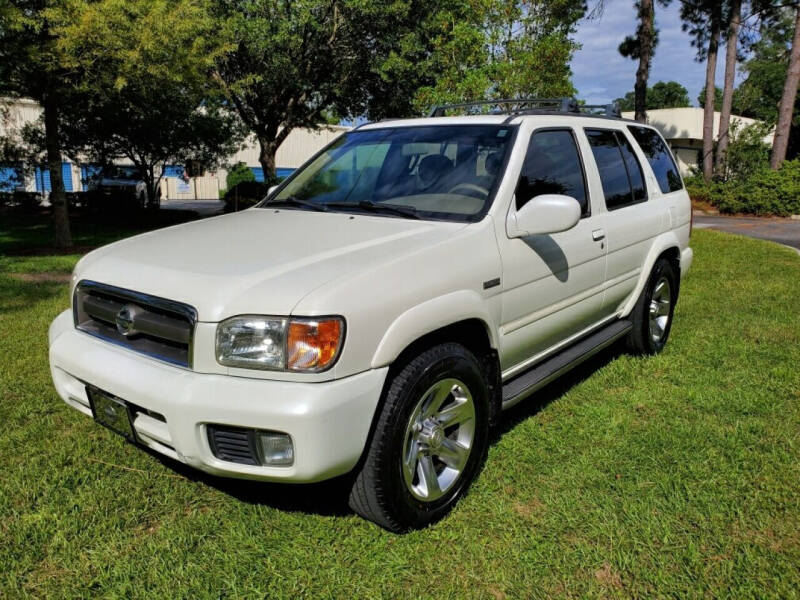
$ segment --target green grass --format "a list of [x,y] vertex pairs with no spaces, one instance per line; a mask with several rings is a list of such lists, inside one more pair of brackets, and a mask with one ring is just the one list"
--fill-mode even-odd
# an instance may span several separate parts
[[403,536],[392,535],[347,512],[342,485],[286,486],[231,482],[205,477],[134,448],[61,402],[52,388],[47,363],[46,330],[51,319],[68,305],[66,286],[57,282],[23,281],[11,272],[67,270],[77,257],[4,257],[0,291],[0,596],[187,598],[262,597],[362,598],[685,597],[795,597],[800,585],[800,260],[794,252],[768,243],[707,231],[694,233],[695,266],[683,285],[670,342],[662,356],[642,359],[611,353],[591,362],[506,417],[477,483],[449,517],[431,528]]

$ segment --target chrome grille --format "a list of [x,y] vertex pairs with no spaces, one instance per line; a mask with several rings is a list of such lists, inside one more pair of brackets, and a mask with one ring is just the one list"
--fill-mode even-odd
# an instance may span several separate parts
[[74,320],[76,328],[89,334],[148,356],[184,367],[191,367],[192,357],[192,342],[196,316],[196,310],[188,305],[91,281],[83,280],[76,286],[73,301]]

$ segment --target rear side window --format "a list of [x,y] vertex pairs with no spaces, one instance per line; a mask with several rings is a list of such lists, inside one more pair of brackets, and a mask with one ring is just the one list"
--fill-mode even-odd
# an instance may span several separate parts
[[534,133],[529,144],[516,193],[516,200],[518,209],[534,197],[544,194],[559,194],[573,197],[580,203],[583,217],[589,213],[583,168],[577,146],[571,130],[543,130]]
[[599,171],[607,208],[613,210],[645,201],[647,197],[641,168],[627,139],[622,135],[612,130],[606,130],[586,129],[586,133]]
[[647,158],[663,194],[683,189],[683,185],[676,165],[665,143],[657,131],[645,127],[628,126],[629,130]]

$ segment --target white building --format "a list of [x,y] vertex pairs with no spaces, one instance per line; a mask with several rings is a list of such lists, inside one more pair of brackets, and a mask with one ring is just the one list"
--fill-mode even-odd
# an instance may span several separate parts
[[[223,168],[208,172],[199,177],[187,178],[183,165],[166,165],[161,183],[162,198],[187,200],[196,199],[217,199],[226,186],[227,170]],[[293,130],[277,151],[276,161],[278,176],[286,176],[318,151],[350,128],[341,126],[328,126],[316,131],[301,129]],[[35,191],[45,194],[50,191],[50,176],[48,167],[38,166],[24,171],[13,165],[0,163],[0,192],[18,190]],[[0,136],[17,136],[24,126],[39,119],[42,109],[35,101],[28,99],[0,99]],[[65,158],[61,165],[66,192],[86,191],[89,177],[96,171],[96,166],[88,162],[76,164]],[[224,162],[229,166],[243,161],[252,170],[256,180],[264,180],[263,170],[258,160],[258,145],[255,139],[250,138],[242,149]],[[126,164],[124,160],[118,164]]]
[[[678,162],[681,173],[685,176],[699,166],[698,160],[703,144],[703,108],[696,107],[647,110],[648,123],[658,129],[670,146]],[[738,122],[741,128],[757,122],[756,120],[736,115],[731,115],[731,122]],[[714,140],[718,141],[720,112],[714,112]],[[634,119],[635,112],[623,112],[622,117]],[[774,135],[771,133],[763,141],[771,146]]]

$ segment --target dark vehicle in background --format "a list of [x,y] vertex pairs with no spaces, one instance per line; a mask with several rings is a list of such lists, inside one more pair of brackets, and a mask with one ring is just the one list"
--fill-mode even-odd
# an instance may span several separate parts
[[146,185],[142,179],[137,168],[133,166],[122,165],[113,165],[104,168],[96,175],[88,179],[87,184],[91,204],[98,208],[109,202],[142,209],[149,208],[159,208],[161,199],[159,190],[155,198],[149,198]]

